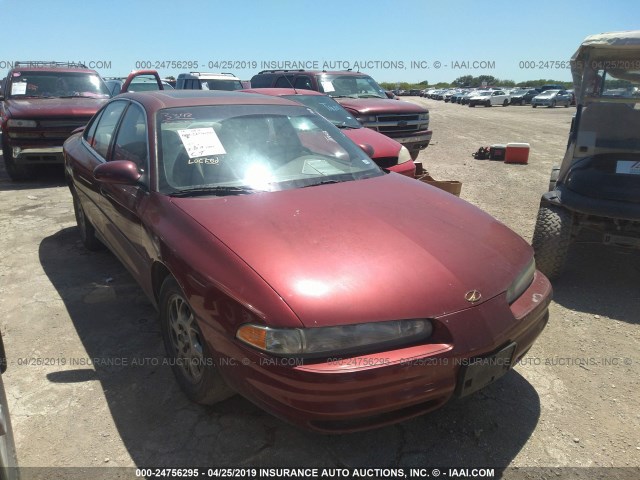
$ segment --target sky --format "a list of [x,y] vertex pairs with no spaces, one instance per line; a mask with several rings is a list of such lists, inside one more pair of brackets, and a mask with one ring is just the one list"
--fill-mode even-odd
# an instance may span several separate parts
[[285,67],[334,70],[350,68],[368,73],[379,82],[450,82],[463,75],[489,75],[518,82],[543,78],[570,81],[569,59],[585,36],[602,32],[640,29],[640,0],[582,0],[518,2],[499,0],[488,2],[461,0],[456,2],[408,0],[402,2],[353,0],[262,0],[181,2],[161,0],[65,0],[0,0],[0,79],[15,60],[81,61],[105,76],[126,76],[130,71],[141,68],[156,68],[163,77],[191,71],[214,72],[231,72],[245,81],[262,69]]

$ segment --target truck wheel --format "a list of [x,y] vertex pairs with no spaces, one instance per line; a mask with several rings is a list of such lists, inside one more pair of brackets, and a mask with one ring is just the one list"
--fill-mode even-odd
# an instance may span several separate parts
[[532,241],[537,268],[550,279],[557,278],[564,270],[566,259],[571,242],[571,238],[573,223],[573,219],[571,213],[560,207],[552,205],[541,205],[538,214]]
[[5,167],[8,174],[12,181],[22,181],[30,179],[33,175],[33,171],[31,167],[26,165],[17,165],[13,156],[11,148],[7,145],[3,143],[2,151]]
[[231,396],[235,393],[225,382],[221,375],[213,358],[208,351],[207,343],[200,329],[193,311],[180,287],[173,277],[169,276],[165,280],[162,285],[159,297],[160,325],[166,352],[172,367],[173,372],[179,385],[190,400],[198,404],[211,405],[221,401]]

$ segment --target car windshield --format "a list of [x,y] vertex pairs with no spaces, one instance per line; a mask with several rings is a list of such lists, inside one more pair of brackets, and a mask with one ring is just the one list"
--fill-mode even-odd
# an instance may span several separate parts
[[229,79],[200,79],[203,90],[219,90],[230,91],[239,90],[243,88],[242,84],[239,80]]
[[274,105],[220,105],[173,108],[160,110],[157,115],[159,138],[158,170],[160,174],[160,191],[171,195],[232,194],[282,190],[368,178],[384,174],[364,152],[342,134],[332,123],[305,107]]
[[357,120],[346,111],[343,107],[330,97],[321,95],[287,95],[283,97],[304,104],[327,119],[340,128],[361,128],[362,126]]
[[493,93],[490,91],[482,91],[484,92],[480,92],[475,95],[479,96],[489,96]]
[[320,90],[325,93],[333,97],[370,98],[382,98],[387,99],[385,92],[372,78],[366,75],[353,75],[325,74],[321,76],[320,85]]
[[560,91],[558,90],[548,90],[538,95],[541,97],[550,97],[555,95]]
[[11,85],[8,98],[54,98],[77,97],[108,98],[110,94],[107,87],[98,75],[84,72],[27,71],[29,72],[14,72],[11,81]]

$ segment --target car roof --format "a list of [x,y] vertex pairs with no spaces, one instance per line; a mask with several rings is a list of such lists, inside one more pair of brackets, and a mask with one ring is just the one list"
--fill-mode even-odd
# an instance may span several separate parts
[[223,91],[199,90],[155,90],[157,91],[139,92],[132,92],[119,95],[117,99],[131,99],[141,103],[148,111],[153,111],[165,108],[170,108],[187,106],[244,105],[287,105],[299,107],[300,104],[286,99],[265,95],[246,93],[242,93]]
[[84,68],[65,68],[46,66],[37,67],[33,66],[29,66],[23,67],[19,66],[13,68],[12,72],[18,71],[23,73],[30,72],[38,72],[61,73],[81,73],[98,74],[95,70]]
[[336,71],[314,70],[265,70],[258,73],[257,75],[264,74],[304,74],[321,75],[325,74],[338,75],[369,76],[369,75],[363,72],[355,71]]
[[275,96],[294,95],[302,95],[323,96],[327,96],[326,94],[312,90],[301,89],[287,88],[257,88],[253,89],[248,89],[238,90],[239,92],[252,93]]

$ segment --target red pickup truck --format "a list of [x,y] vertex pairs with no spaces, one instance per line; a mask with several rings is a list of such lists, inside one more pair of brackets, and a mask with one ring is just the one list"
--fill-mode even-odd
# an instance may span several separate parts
[[32,176],[37,165],[63,163],[62,145],[75,129],[86,124],[106,100],[110,97],[108,89],[98,73],[80,64],[64,62],[31,62],[15,62],[4,81],[0,99],[0,129],[2,133],[2,152],[6,170],[12,181],[25,180]]
[[391,137],[409,150],[414,161],[421,150],[427,147],[431,139],[432,133],[429,129],[429,110],[413,103],[390,99],[383,88],[378,85],[373,78],[361,72],[345,71],[279,70],[264,70],[252,77],[251,88],[290,88],[312,90],[322,92],[334,98],[363,125]]

